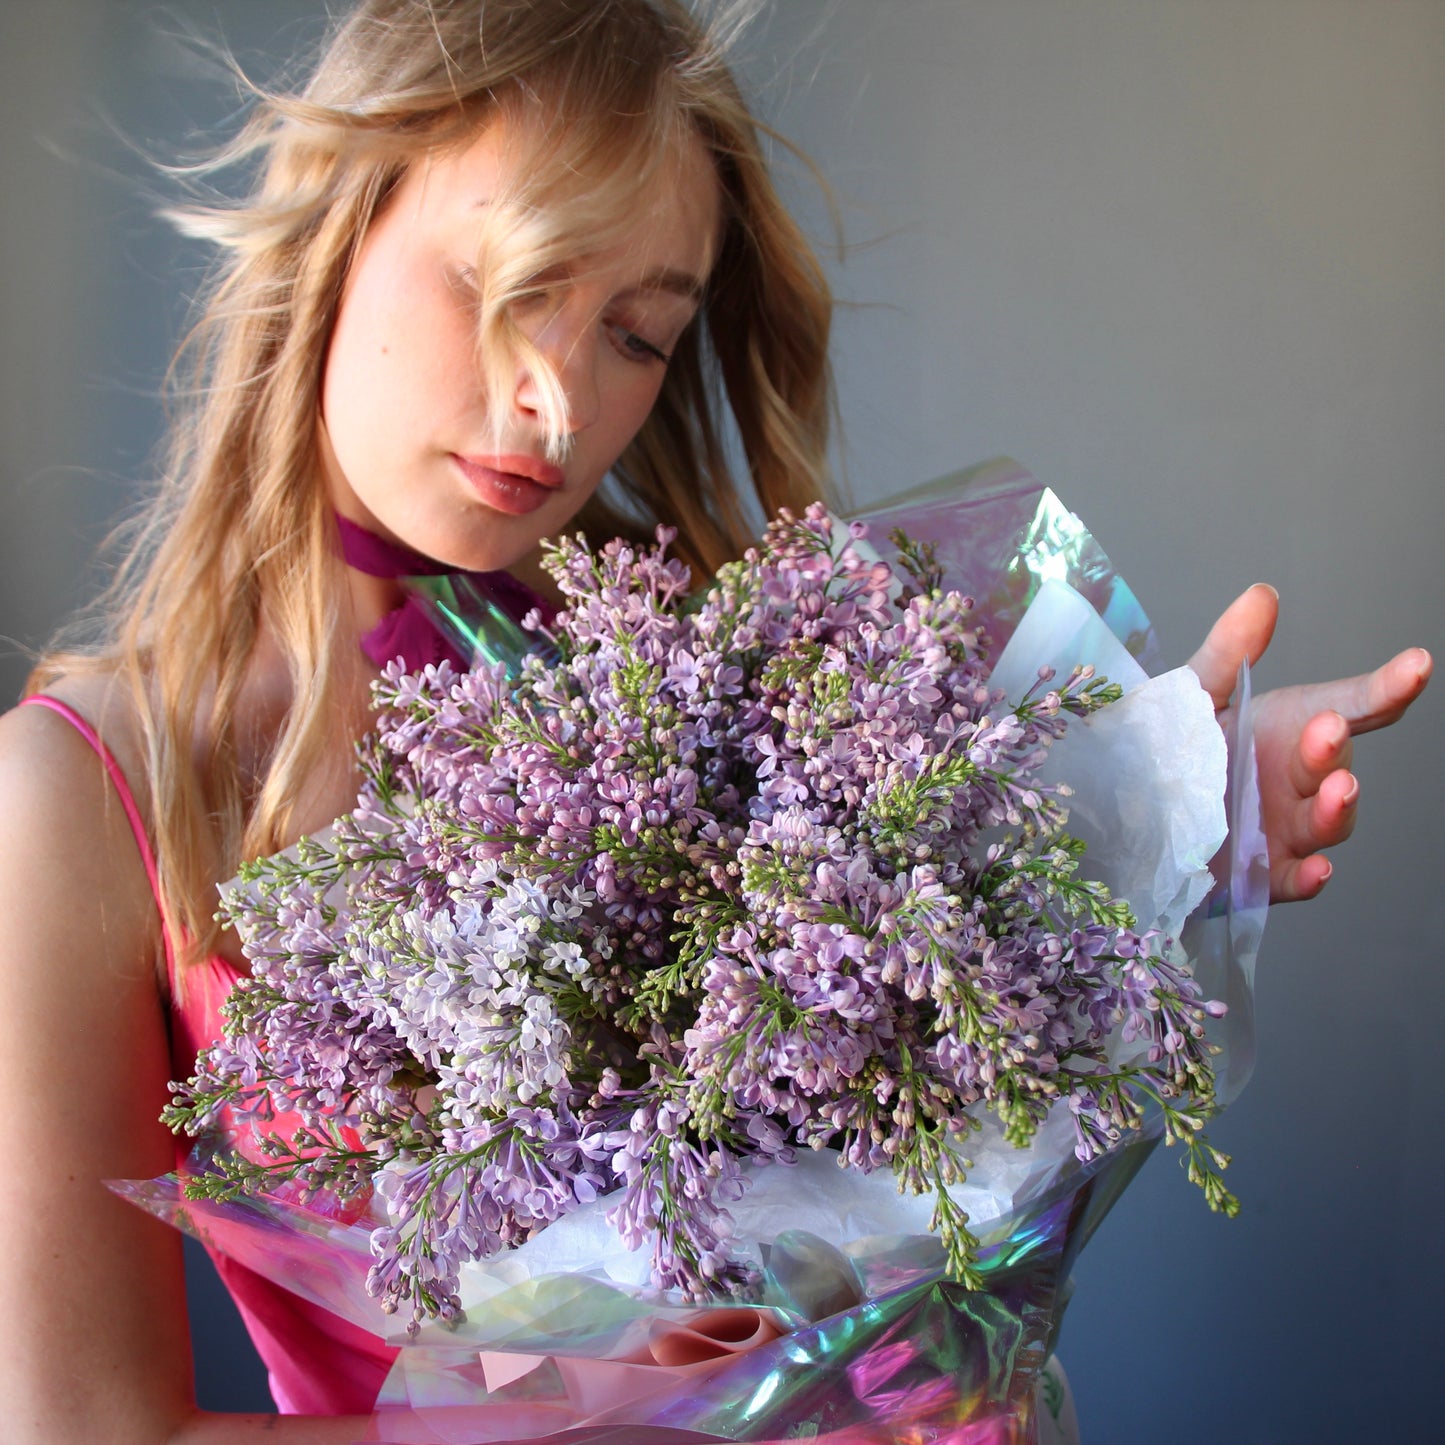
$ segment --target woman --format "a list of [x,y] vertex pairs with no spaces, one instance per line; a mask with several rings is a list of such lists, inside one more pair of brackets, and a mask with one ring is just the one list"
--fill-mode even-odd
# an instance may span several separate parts
[[[597,536],[661,521],[678,526],[683,556],[709,570],[749,539],[725,460],[720,384],[740,434],[752,491],[765,510],[806,500],[822,485],[829,301],[814,259],[771,190],[750,118],[715,48],[676,4],[621,0],[423,4],[365,4],[344,23],[303,96],[266,103],[233,153],[265,158],[257,193],[239,211],[194,222],[230,252],[192,346],[200,397],[179,429],[164,491],[116,595],[114,637],[95,654],[47,658],[31,685],[69,712],[32,704],[0,722],[0,883],[12,923],[0,956],[0,1007],[18,1026],[5,1115],[9,1156],[33,1162],[24,1191],[7,1182],[0,1211],[13,1241],[6,1270],[5,1398],[19,1439],[356,1438],[387,1356],[232,1271],[290,1419],[205,1416],[190,1399],[178,1240],[104,1192],[101,1178],[150,1176],[171,1166],[173,1145],[154,1122],[166,1089],[216,1027],[216,1000],[240,962],[210,921],[215,882],[338,814],[352,799],[351,743],[363,728],[373,662],[357,645],[399,601],[396,582],[344,562],[342,522],[436,562],[536,578],[535,542],[576,516]],[[1356,799],[1347,769],[1350,725],[1389,721],[1423,685],[1427,661],[1406,654],[1366,682],[1271,699],[1261,735],[1277,896],[1309,896],[1328,876],[1317,849],[1349,832]],[[1196,661],[1207,686],[1225,704],[1240,655],[1261,651],[1273,620],[1273,594],[1255,588],[1222,618]],[[93,726],[118,765],[111,775],[75,723]],[[115,801],[123,784],[138,798],[139,833]],[[621,483],[610,504],[595,493],[608,471]],[[155,851],[154,891],[136,840]]]

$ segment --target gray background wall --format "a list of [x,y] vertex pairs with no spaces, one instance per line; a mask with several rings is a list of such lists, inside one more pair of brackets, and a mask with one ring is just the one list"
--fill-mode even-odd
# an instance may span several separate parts
[[[861,500],[1003,451],[1021,458],[1089,522],[1144,598],[1173,660],[1182,660],[1226,601],[1261,577],[1281,588],[1285,617],[1261,680],[1267,685],[1355,672],[1416,641],[1440,654],[1445,458],[1445,0],[786,0],[746,44],[766,112],[817,159],[837,190],[851,251],[834,273],[845,301],[837,346],[846,474]],[[1365,814],[1323,899],[1273,916],[1260,974],[1261,1063],[1251,1088],[1217,1129],[1246,1209],[1234,1224],[1211,1217],[1166,1156],[1149,1166],[1083,1258],[1062,1344],[1092,1445],[1427,1439],[1437,1299],[1445,1285],[1436,1221],[1445,1176],[1435,1100],[1445,999],[1436,897],[1445,687],[1438,683],[1403,726],[1360,747]],[[196,257],[165,237],[139,193],[145,169],[95,117],[164,155],[228,111],[226,98],[152,28],[165,15],[134,0],[7,0],[0,12],[3,202],[0,206],[0,633],[32,645],[83,592],[89,552],[160,429],[154,390],[195,276]],[[196,19],[260,68],[314,30],[320,4],[254,0],[219,7],[190,0],[164,12]],[[252,1388],[209,1296],[197,1310],[206,1398],[233,1406]],[[819,234],[826,231],[815,195],[796,171],[790,183]],[[12,694],[24,670],[13,647],[1,682]]]

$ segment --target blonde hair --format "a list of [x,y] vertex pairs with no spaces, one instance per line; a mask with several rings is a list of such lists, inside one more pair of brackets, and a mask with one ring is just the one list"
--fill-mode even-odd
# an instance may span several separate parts
[[[701,313],[674,354],[653,413],[613,472],[619,495],[594,498],[578,520],[591,536],[644,533],[660,521],[678,529],[677,552],[704,574],[745,548],[752,530],[727,463],[722,404],[730,408],[755,495],[765,512],[803,505],[821,492],[831,393],[826,359],[831,301],[816,257],[775,193],[756,126],[714,39],[676,0],[366,0],[339,25],[300,94],[257,93],[253,117],[215,165],[260,160],[259,182],[242,205],[185,212],[184,225],[223,246],[223,266],[172,375],[187,380],[161,485],[106,601],[115,622],[100,648],[48,654],[27,684],[35,692],[64,672],[116,670],[128,679],[140,720],[165,927],[190,962],[215,948],[215,883],[247,858],[274,851],[290,839],[294,798],[325,755],[338,705],[344,702],[342,651],[357,644],[335,626],[332,601],[345,584],[318,460],[318,397],[328,342],[349,267],[371,222],[410,163],[467,140],[497,111],[543,120],[529,181],[489,240],[480,329],[485,373],[503,348],[525,349],[508,309],[583,234],[623,215],[626,198],[687,133],[700,137],[716,168],[723,200],[723,236]],[[241,778],[238,697],[264,618],[289,666],[291,695],[259,779]]]

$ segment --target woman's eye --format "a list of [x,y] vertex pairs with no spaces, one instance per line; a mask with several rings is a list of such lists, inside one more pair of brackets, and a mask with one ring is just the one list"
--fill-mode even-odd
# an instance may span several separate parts
[[615,323],[609,328],[616,347],[627,358],[641,362],[658,362],[665,364],[671,360],[671,353],[656,345],[634,331],[619,323]]

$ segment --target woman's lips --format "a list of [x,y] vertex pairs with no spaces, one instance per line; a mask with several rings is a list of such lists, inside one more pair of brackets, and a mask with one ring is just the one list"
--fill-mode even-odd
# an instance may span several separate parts
[[563,483],[565,478],[561,469],[540,459],[524,455],[506,455],[473,457],[454,454],[452,459],[472,489],[487,506],[509,515],[525,515],[540,508]]

